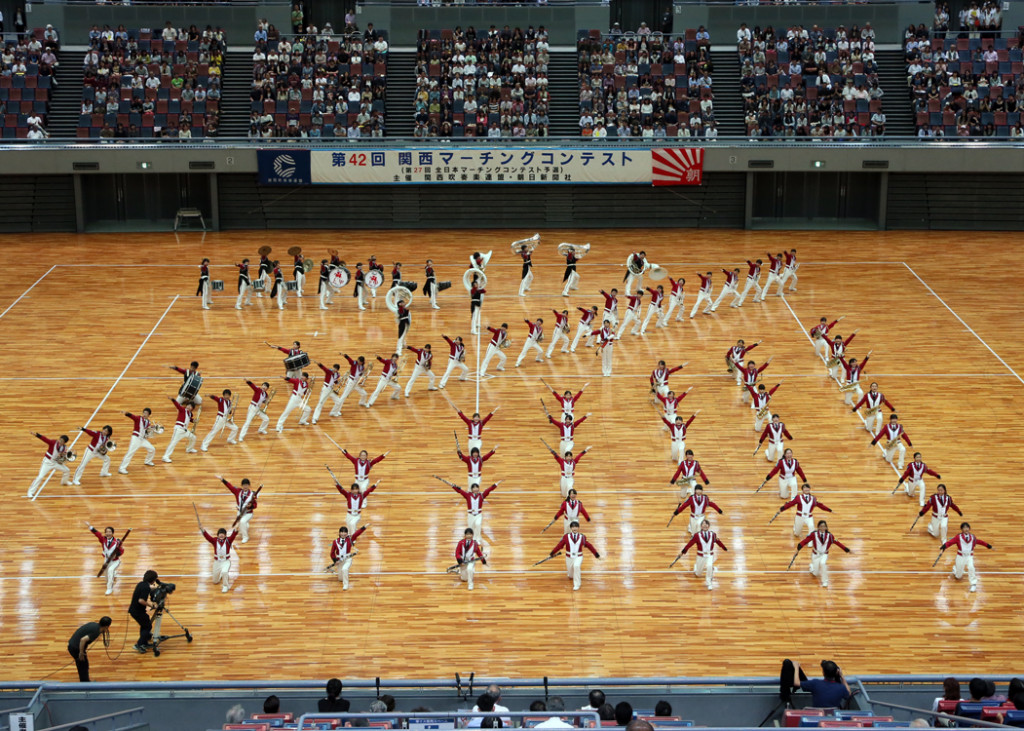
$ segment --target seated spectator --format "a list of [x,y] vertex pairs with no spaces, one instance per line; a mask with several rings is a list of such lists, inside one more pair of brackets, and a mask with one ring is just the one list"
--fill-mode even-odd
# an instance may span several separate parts
[[[535,728],[573,728],[572,723],[567,723],[564,717],[551,716],[546,720],[537,724]],[[560,696],[551,696],[547,702],[545,711],[550,712],[559,712],[565,710],[564,701]]]
[[615,708],[611,704],[606,702],[597,709],[598,714],[601,721],[615,721]]
[[668,717],[672,716],[672,707],[666,700],[659,700],[655,707],[655,717]]
[[[278,714],[280,711],[280,700],[278,696],[274,695],[270,695],[265,700],[263,704],[263,714]],[[167,26],[169,29],[170,23],[168,20]]]
[[337,678],[331,678],[326,685],[326,697],[318,700],[318,711],[322,713],[337,712],[345,713],[349,711],[350,703],[348,700],[341,697],[343,686],[342,681]]
[[529,708],[530,712],[543,712],[547,710],[546,702],[542,700],[536,700],[531,703]]
[[[492,713],[495,709],[495,698],[489,693],[485,692],[479,696],[473,710],[474,712],[485,713]],[[484,717],[478,716],[469,719],[466,728],[481,728]]]
[[969,682],[970,702],[979,702],[994,695],[995,693],[995,687],[994,682],[975,677]]
[[818,708],[841,708],[851,695],[849,687],[839,668],[834,662],[826,660],[821,663],[823,679],[808,679],[801,682],[799,664],[794,660],[794,677],[793,686],[809,691],[812,696],[811,706]]
[[615,721],[620,726],[625,726],[633,719],[633,707],[627,702],[623,701],[618,703],[615,707]]

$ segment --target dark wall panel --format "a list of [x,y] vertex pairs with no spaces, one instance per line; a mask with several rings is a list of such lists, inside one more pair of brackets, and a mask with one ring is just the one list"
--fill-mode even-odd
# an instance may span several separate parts
[[744,217],[745,175],[741,173],[707,174],[703,187],[599,186],[479,186],[379,186],[375,187],[313,186],[301,188],[260,187],[254,175],[219,175],[221,228],[226,229],[267,228],[393,228],[604,227],[743,227]]
[[965,174],[952,173],[946,174],[889,174],[888,185],[886,227],[890,229],[979,230],[1024,230],[1024,177],[1017,175],[1003,175],[987,173]]
[[28,175],[23,176],[0,176],[0,200],[4,201],[0,208],[0,230],[11,233],[18,232],[75,232],[76,223],[73,175]]

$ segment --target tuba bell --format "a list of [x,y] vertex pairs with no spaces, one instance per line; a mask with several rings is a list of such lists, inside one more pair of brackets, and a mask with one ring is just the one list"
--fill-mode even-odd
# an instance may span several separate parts
[[565,257],[570,253],[574,253],[577,260],[581,259],[589,253],[591,247],[590,243],[579,245],[564,242],[559,244],[557,248],[559,255]]
[[511,243],[511,248],[514,253],[518,254],[523,246],[527,247],[527,252],[531,252],[536,249],[540,242],[540,234],[536,232],[533,236],[515,241]]
[[472,291],[474,279],[478,281],[478,286],[482,288],[486,287],[487,279],[485,273],[481,270],[472,267],[464,272],[463,279],[464,286],[468,293]]
[[[487,251],[486,255],[476,251],[470,258],[470,266],[479,271],[484,271],[492,255],[493,251]],[[482,263],[478,265],[476,261],[477,256],[482,259]]]
[[413,299],[413,292],[407,287],[399,285],[390,289],[385,296],[385,302],[388,308],[392,312],[397,314],[399,301],[403,302],[408,307]]

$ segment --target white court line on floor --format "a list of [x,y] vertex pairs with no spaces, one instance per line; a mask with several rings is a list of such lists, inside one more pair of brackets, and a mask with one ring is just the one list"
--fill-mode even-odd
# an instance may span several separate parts
[[[126,268],[178,268],[199,269],[197,264],[121,264],[105,263],[101,264],[91,263],[65,263],[53,265],[78,269],[85,267]],[[800,261],[801,266],[815,265],[826,266],[896,265],[903,264],[902,261],[870,261]],[[737,266],[737,261],[697,262],[680,262],[669,261],[657,263],[662,267],[669,266],[714,267]],[[522,261],[510,262],[491,261],[486,268],[504,267],[518,269],[522,266]],[[590,262],[584,266],[625,268],[625,264]],[[563,268],[567,265],[563,262],[555,262],[551,263],[535,262],[534,267],[542,267]],[[211,264],[210,269],[235,269],[234,264]],[[465,266],[461,264],[443,264],[440,266]],[[353,262],[357,259],[352,257]]]
[[36,286],[52,272],[56,268],[61,265],[55,264],[29,287],[0,314],[0,320]]
[[1024,385],[1024,380],[1013,368],[994,351],[981,336],[976,333],[933,289],[916,273],[912,267],[904,261],[903,264],[924,287],[977,339],[985,348]]
[[[170,303],[144,340],[142,342],[132,357],[84,425],[87,427],[97,415],[124,375],[138,356],[143,348],[178,300],[179,296],[175,296],[174,300]],[[32,497],[31,500],[35,501],[42,492],[55,472],[51,471],[43,483]],[[75,445],[84,432],[79,431],[71,442],[68,448],[69,449]]]

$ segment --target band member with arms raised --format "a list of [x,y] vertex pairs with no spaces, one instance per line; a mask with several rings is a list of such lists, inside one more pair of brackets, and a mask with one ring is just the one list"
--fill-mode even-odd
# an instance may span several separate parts
[[99,540],[105,565],[106,583],[106,595],[111,595],[124,552],[122,540],[115,537],[115,529],[111,526],[107,526],[102,534],[90,524],[86,523],[91,533]]
[[237,442],[243,441],[253,420],[258,417],[262,420],[257,432],[263,435],[267,433],[270,418],[266,413],[266,408],[270,398],[269,394],[270,384],[264,381],[259,387],[250,380],[246,380],[247,385],[252,389],[253,393],[251,401],[248,407],[246,420],[238,435]]
[[76,471],[73,482],[74,486],[80,486],[81,478],[88,463],[93,457],[97,456],[102,460],[103,465],[99,474],[100,477],[110,477],[109,469],[111,460],[107,452],[115,446],[111,439],[113,431],[111,426],[105,425],[97,432],[81,426],[79,430],[89,436],[91,440]]
[[47,444],[47,450],[44,455],[38,476],[32,482],[28,491],[28,497],[35,497],[45,478],[53,471],[61,471],[61,485],[72,485],[70,470],[66,464],[67,446],[69,439],[67,435],[62,435],[56,439],[50,439],[37,432],[33,432],[33,435]]
[[225,388],[221,397],[211,396],[219,409],[210,431],[203,440],[200,448],[203,452],[207,451],[214,438],[227,426],[229,433],[227,444],[235,444],[238,431],[233,419],[234,405],[231,400],[232,392]]
[[146,448],[147,454],[144,465],[154,466],[153,460],[155,456],[156,448],[149,442],[150,431],[155,428],[150,419],[152,409],[144,408],[141,415],[135,415],[129,412],[121,412],[133,421],[133,430],[129,446],[118,470],[119,474],[128,474],[127,469],[135,453],[141,448]]

